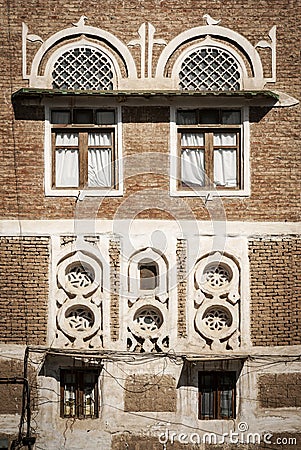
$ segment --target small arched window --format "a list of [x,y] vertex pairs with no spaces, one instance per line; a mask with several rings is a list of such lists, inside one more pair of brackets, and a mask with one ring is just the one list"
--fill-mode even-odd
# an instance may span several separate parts
[[227,50],[216,47],[200,47],[189,53],[183,61],[179,72],[180,86],[181,90],[207,90],[212,91],[223,90],[227,91],[232,90],[239,90],[240,88],[241,71],[238,63],[231,53]]
[[140,277],[140,289],[143,290],[151,290],[155,289],[158,285],[158,266],[155,262],[151,261],[143,261],[138,264],[138,268]]
[[81,47],[72,48],[63,53],[56,61],[52,72],[53,84],[52,82],[53,88],[73,90],[113,90],[113,80],[114,76],[113,65],[110,59],[105,53],[98,49],[92,47],[80,46]]

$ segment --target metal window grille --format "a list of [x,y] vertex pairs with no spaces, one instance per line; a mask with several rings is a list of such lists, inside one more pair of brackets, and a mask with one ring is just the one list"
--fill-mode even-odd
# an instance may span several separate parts
[[199,419],[207,420],[218,419],[231,419],[235,418],[236,400],[236,372],[199,372]]
[[67,369],[61,369],[61,417],[93,418],[98,417],[98,394],[97,383],[99,372],[95,370]]

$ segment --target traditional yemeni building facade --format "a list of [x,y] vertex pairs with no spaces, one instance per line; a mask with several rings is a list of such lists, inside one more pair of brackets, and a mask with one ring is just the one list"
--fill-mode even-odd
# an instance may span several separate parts
[[190,0],[42,1],[12,1],[2,2],[1,32],[1,216],[0,229],[1,279],[0,378],[0,449],[88,450],[233,449],[301,449],[301,413],[300,196],[300,3],[296,0]]

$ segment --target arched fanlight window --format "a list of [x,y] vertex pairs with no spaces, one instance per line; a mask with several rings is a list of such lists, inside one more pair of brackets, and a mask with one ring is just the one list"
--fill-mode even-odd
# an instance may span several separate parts
[[241,71],[238,63],[231,53],[227,50],[216,47],[200,47],[189,53],[183,61],[179,72],[180,88],[184,90],[208,90],[212,91],[223,90],[239,90],[240,88]]
[[143,290],[150,290],[155,289],[158,285],[158,265],[153,261],[142,261],[138,264],[138,268],[140,276],[140,289]]
[[72,48],[63,53],[56,61],[52,72],[53,84],[52,82],[53,88],[73,90],[113,90],[113,81],[114,75],[112,62],[108,56],[103,52],[101,50],[86,46],[79,46],[81,47]]

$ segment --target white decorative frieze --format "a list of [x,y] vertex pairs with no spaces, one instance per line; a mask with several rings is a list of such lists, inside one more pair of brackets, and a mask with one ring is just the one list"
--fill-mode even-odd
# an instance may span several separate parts
[[169,345],[169,341],[167,327],[167,321],[168,311],[167,306],[162,304],[154,295],[146,295],[146,296],[139,298],[135,304],[129,308],[127,317],[128,331],[127,348],[129,351],[148,352],[163,352],[167,350]]
[[196,285],[195,298],[195,307],[196,311],[194,319],[194,325],[204,348],[209,348],[216,351],[223,350],[232,350],[240,346],[240,306],[239,302],[240,298],[239,288],[240,282],[240,275],[238,265],[230,258],[218,252],[203,258],[198,264],[195,271],[195,281]]
[[56,303],[57,307],[56,320],[57,329],[56,334],[56,345],[59,346],[81,348],[98,348],[102,347],[103,314],[102,307],[103,298],[102,285],[102,266],[100,262],[92,253],[88,254],[84,251],[77,250],[76,252],[66,255],[59,263],[57,267],[57,284],[58,290],[56,296]]
[[259,41],[255,46],[255,48],[268,48],[271,50],[272,70],[272,75],[270,78],[266,78],[265,81],[268,82],[276,82],[276,26],[273,26],[269,32],[268,34],[270,39],[269,41],[263,40]]
[[[23,23],[22,40],[23,66],[23,78],[28,79],[31,87],[92,90],[133,89],[145,90],[182,89],[204,90],[263,89],[266,83],[276,81],[276,25],[269,32],[270,41],[261,40],[255,46],[240,34],[220,25],[220,21],[204,14],[206,24],[183,31],[168,43],[163,38],[155,38],[156,30],[152,24],[147,22],[140,25],[137,37],[125,44],[110,32],[86,24],[87,19],[84,15],[70,27],[56,33],[45,40],[37,34],[29,34],[27,25]],[[272,77],[265,79],[262,61],[256,48],[266,48],[272,51]],[[41,44],[32,61],[27,61],[27,45],[36,42]],[[135,60],[129,47],[140,46],[140,69],[138,72]],[[77,70],[78,62],[82,60],[86,78],[83,82],[82,71]],[[154,52],[155,45],[162,47],[158,60]],[[214,42],[213,46],[208,46],[208,40]],[[190,77],[194,78],[194,82],[189,84]],[[209,74],[207,82],[202,81]],[[29,64],[32,69],[27,73]],[[215,86],[214,81],[217,77],[218,81]],[[88,70],[92,62],[92,69]]]
[[159,352],[166,351],[169,345],[168,324],[169,307],[168,292],[168,274],[167,263],[161,254],[157,251],[151,248],[146,248],[137,252],[130,258],[128,272],[127,313],[127,347],[129,351],[148,352]]
[[[127,46],[131,46],[140,45],[140,79],[148,78],[152,78],[152,70],[153,48],[154,44],[161,45],[168,45],[164,39],[154,39],[155,28],[152,24],[148,23],[143,23],[140,27],[138,31],[139,39],[134,39],[129,42]],[[145,77],[145,70],[147,66],[147,77]]]

